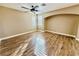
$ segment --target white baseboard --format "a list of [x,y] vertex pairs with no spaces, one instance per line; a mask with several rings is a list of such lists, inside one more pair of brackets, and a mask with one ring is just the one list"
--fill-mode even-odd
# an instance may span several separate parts
[[53,31],[47,30],[45,30],[45,31],[58,34],[68,36],[76,38],[76,36],[74,35],[66,34]]
[[76,38],[77,41],[79,41],[79,38]]
[[[11,38],[22,35],[34,32],[36,31],[28,31],[30,32],[26,32],[14,35],[2,38],[0,38],[0,41],[3,40]],[[45,31],[58,34],[68,36],[76,38],[76,36],[75,35],[71,35],[62,33],[57,32],[48,30],[38,30],[38,31],[42,32],[46,32]],[[77,40],[78,40],[78,39],[77,38]]]
[[40,32],[46,32],[43,30],[37,30]]
[[22,35],[34,32],[35,31],[29,31],[27,32],[26,32],[14,35],[2,38],[0,38],[0,41],[3,40],[11,38]]

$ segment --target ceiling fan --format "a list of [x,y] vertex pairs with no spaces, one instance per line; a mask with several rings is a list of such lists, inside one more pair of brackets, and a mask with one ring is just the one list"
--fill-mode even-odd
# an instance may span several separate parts
[[[29,8],[25,6],[21,6],[21,8],[26,9],[32,12],[36,15],[37,23],[38,21],[38,14],[35,12],[39,12],[41,10],[37,9],[41,6],[47,6],[45,5],[47,4],[43,3],[40,5],[31,5],[31,8]],[[38,32],[38,22],[36,28],[37,30]]]
[[20,7],[28,10],[30,10],[30,11],[35,13],[41,11],[37,9],[41,6],[46,6],[45,2],[44,4],[43,2],[40,6],[38,5],[31,5],[31,8],[28,8],[24,6],[22,6]]

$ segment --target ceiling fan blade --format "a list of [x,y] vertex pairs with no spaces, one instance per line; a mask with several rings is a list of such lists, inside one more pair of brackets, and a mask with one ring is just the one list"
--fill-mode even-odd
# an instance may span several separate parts
[[35,6],[32,5],[31,7],[33,8]]
[[35,10],[37,12],[40,10]]
[[21,8],[27,9],[30,10],[29,8],[22,6]]
[[33,8],[38,8],[40,6],[36,6]]

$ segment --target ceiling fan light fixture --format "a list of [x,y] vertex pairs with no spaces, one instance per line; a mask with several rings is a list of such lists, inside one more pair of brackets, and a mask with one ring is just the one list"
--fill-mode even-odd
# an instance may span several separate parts
[[46,6],[46,4],[44,3],[42,3],[42,6]]

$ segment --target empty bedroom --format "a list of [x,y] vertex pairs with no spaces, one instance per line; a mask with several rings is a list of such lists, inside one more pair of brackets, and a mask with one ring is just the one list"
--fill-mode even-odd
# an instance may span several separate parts
[[77,3],[0,3],[0,56],[79,56],[79,4]]

